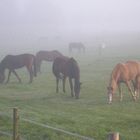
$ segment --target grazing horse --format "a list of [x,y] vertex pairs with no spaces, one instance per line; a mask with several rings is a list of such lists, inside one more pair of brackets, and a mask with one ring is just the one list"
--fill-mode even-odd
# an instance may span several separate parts
[[[10,78],[11,72],[16,76],[19,82],[21,82],[21,80],[15,70],[23,67],[26,66],[27,69],[30,75],[30,79],[29,83],[32,83],[33,79],[33,76],[36,76],[36,67],[35,56],[31,54],[21,54],[19,55],[9,55],[5,56],[3,60],[1,61],[0,66],[0,83],[3,83],[5,79],[5,69],[8,69],[9,70],[8,77],[6,83],[8,83]],[[34,71],[33,68],[33,64],[34,66]]]
[[51,62],[55,60],[56,57],[60,57],[63,56],[60,52],[56,50],[48,51],[42,51],[44,50],[37,52],[36,55],[36,60],[37,68],[37,72],[40,72],[41,62],[44,61],[51,61]]
[[[62,56],[64,57],[59,57],[54,60],[52,69],[54,76],[55,74],[56,80],[56,92],[58,92],[58,89],[59,79],[63,79],[63,92],[65,92],[65,85],[66,77],[69,77],[69,81],[71,92],[71,96],[73,97],[75,92],[75,96],[77,100],[79,98],[80,90],[80,72],[79,67],[75,59],[74,58],[70,58],[66,57]],[[72,79],[74,79],[74,92],[73,89],[73,83]]]
[[73,49],[77,49],[79,53],[80,51],[81,53],[81,49],[84,53],[85,52],[85,48],[84,44],[83,44],[80,42],[71,42],[73,43],[69,43],[69,53],[71,53]]
[[[114,94],[118,86],[120,97],[120,101],[122,101],[122,94],[120,84],[121,82],[125,83],[129,90],[129,91],[131,94],[134,100],[136,100],[139,90],[140,86],[139,88],[140,78],[140,62],[134,61],[128,61],[125,63],[118,63],[114,68],[112,72],[110,82],[108,88],[108,95],[109,103],[112,103],[113,94]],[[134,89],[134,93],[131,87],[131,81],[133,83]]]

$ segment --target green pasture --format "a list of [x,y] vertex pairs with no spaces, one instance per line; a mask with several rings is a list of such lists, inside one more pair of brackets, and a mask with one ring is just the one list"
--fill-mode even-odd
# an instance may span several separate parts
[[[81,138],[75,137],[35,125],[23,121],[22,118],[28,119],[40,123],[65,130],[70,132],[75,133],[98,140],[106,140],[107,134],[110,132],[119,132],[122,140],[139,140],[140,136],[140,101],[134,102],[133,101],[127,89],[123,84],[124,97],[122,102],[119,102],[118,90],[115,96],[114,102],[111,105],[107,104],[107,90],[106,88],[109,82],[110,74],[112,70],[116,63],[134,59],[140,60],[139,50],[138,48],[132,49],[132,47],[126,48],[120,48],[107,48],[103,51],[101,56],[98,55],[98,49],[90,49],[84,54],[77,54],[76,52],[72,55],[78,62],[80,67],[81,73],[81,79],[82,85],[81,90],[80,99],[76,99],[71,97],[68,82],[67,83],[66,93],[62,93],[62,83],[60,83],[60,92],[58,93],[55,92],[55,78],[52,73],[51,69],[52,65],[51,62],[43,63],[42,69],[42,73],[37,76],[32,84],[28,84],[29,77],[27,72],[24,68],[17,71],[20,76],[22,80],[22,84],[18,83],[16,78],[12,74],[9,84],[4,84],[0,85],[0,130],[5,132],[12,133],[12,119],[8,116],[12,116],[12,107],[19,107],[20,119],[20,134],[24,139],[29,140],[78,140]],[[4,135],[0,135],[0,140],[9,140],[10,138]]]

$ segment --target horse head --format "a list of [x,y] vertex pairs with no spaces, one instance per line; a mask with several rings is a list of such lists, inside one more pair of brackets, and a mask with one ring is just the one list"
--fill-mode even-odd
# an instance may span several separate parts
[[111,104],[112,103],[113,95],[114,92],[113,87],[109,86],[108,88],[107,86],[108,94],[108,103]]
[[81,86],[82,83],[78,81],[79,82],[75,82],[74,89],[76,99],[80,98],[79,97]]

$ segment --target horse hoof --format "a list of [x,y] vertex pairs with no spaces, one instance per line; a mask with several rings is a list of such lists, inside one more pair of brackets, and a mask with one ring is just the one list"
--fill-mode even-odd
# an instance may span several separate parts
[[112,102],[108,102],[109,105],[113,103]]
[[134,101],[136,102],[137,100],[135,97]]
[[75,95],[71,95],[72,99],[74,96]]
[[134,95],[133,100],[136,101],[137,99],[136,95],[135,97]]

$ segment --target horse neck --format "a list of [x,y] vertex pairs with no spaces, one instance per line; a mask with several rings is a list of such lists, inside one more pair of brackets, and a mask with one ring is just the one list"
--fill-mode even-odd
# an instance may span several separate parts
[[110,81],[110,85],[108,86],[112,87],[114,91],[116,90],[119,80],[119,73],[115,71],[115,72],[112,73]]
[[110,87],[112,87],[115,91],[117,87],[117,81],[115,79],[111,79],[110,83]]
[[121,72],[120,68],[118,68],[113,71],[111,76],[112,80],[116,80],[114,81],[118,82],[120,77],[120,72]]
[[3,63],[0,63],[0,73],[4,73],[5,71],[5,66],[4,68]]

